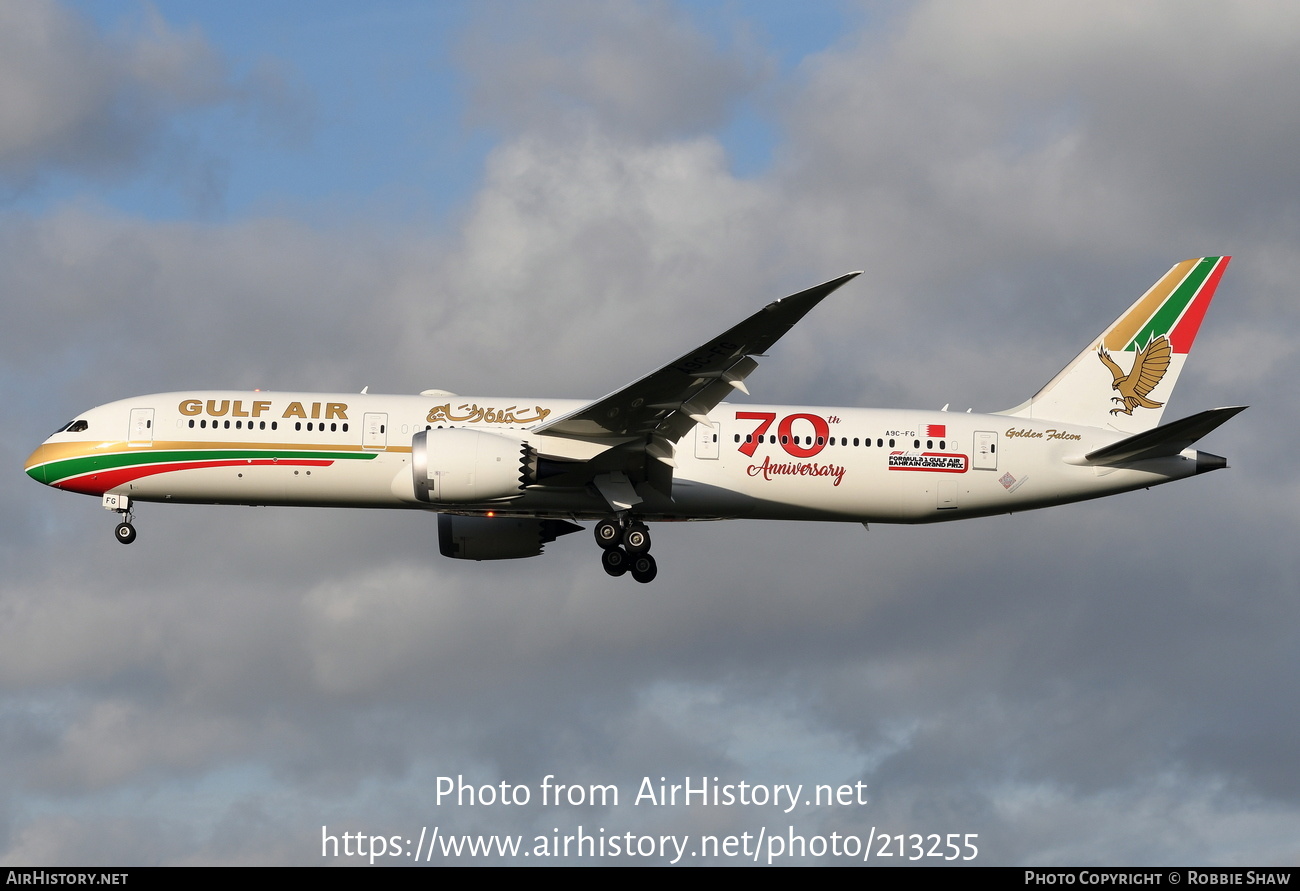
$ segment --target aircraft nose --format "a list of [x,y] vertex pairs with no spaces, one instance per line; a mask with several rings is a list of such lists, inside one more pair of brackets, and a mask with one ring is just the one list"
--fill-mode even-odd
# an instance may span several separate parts
[[38,482],[48,485],[49,481],[45,470],[49,459],[49,443],[42,443],[27,459],[25,465],[25,472],[32,478]]

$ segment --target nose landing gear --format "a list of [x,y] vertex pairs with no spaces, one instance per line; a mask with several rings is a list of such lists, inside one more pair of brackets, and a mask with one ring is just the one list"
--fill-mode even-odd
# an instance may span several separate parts
[[131,500],[129,496],[107,494],[103,496],[103,507],[116,513],[123,515],[123,521],[115,527],[115,539],[124,544],[130,544],[136,540],[137,532],[132,522],[133,518],[133,511],[131,507]]
[[657,576],[657,563],[649,553],[651,542],[648,527],[640,523],[632,522],[627,518],[601,520],[594,531],[596,540],[603,550],[602,565],[608,575],[617,577],[629,572],[638,583],[648,583]]

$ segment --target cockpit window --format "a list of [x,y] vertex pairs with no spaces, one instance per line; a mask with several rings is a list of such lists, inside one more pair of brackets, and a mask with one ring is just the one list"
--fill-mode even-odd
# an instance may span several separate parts
[[54,433],[79,433],[88,430],[88,422],[83,419],[78,419],[70,422]]

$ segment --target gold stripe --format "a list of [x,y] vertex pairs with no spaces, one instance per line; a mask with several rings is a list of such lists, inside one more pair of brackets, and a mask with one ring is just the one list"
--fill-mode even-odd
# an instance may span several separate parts
[[[154,441],[152,448],[158,450],[192,450],[196,449],[215,450],[242,448],[246,449],[347,452],[410,452],[410,446],[389,446],[385,448],[367,448],[361,445],[351,444],[330,445],[317,442],[309,443],[242,441]],[[144,447],[135,447],[127,450],[136,450]]]
[[1177,264],[1159,281],[1120,319],[1103,336],[1102,343],[1108,351],[1122,350],[1137,334],[1141,328],[1154,314],[1169,296],[1200,261],[1200,258],[1184,260]]
[[88,456],[98,453],[112,453],[125,446],[125,441],[100,443],[95,443],[83,441],[67,443],[44,443],[35,450],[29,458],[26,466],[29,468],[36,465],[73,457]]
[[156,441],[150,446],[129,446],[126,441],[111,441],[103,442],[84,441],[63,443],[45,443],[38,447],[27,460],[25,468],[69,458],[90,457],[98,454],[147,453],[152,451],[239,450],[250,449],[263,450],[376,453],[410,453],[411,446],[390,446],[386,448],[365,448],[359,445],[326,446],[316,443],[265,443],[245,441],[238,442],[226,441]]

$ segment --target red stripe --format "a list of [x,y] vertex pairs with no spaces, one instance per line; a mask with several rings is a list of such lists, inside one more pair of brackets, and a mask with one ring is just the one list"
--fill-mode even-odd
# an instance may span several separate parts
[[140,465],[127,468],[114,469],[73,477],[53,485],[58,488],[89,495],[102,495],[113,488],[144,477],[158,474],[192,469],[243,466],[300,466],[323,467],[332,465],[333,461],[325,459],[231,459],[215,461],[186,462]]
[[1170,334],[1170,344],[1174,353],[1187,354],[1190,350],[1209,305],[1213,297],[1223,273],[1231,258],[1226,256],[1218,262],[1191,305]]

